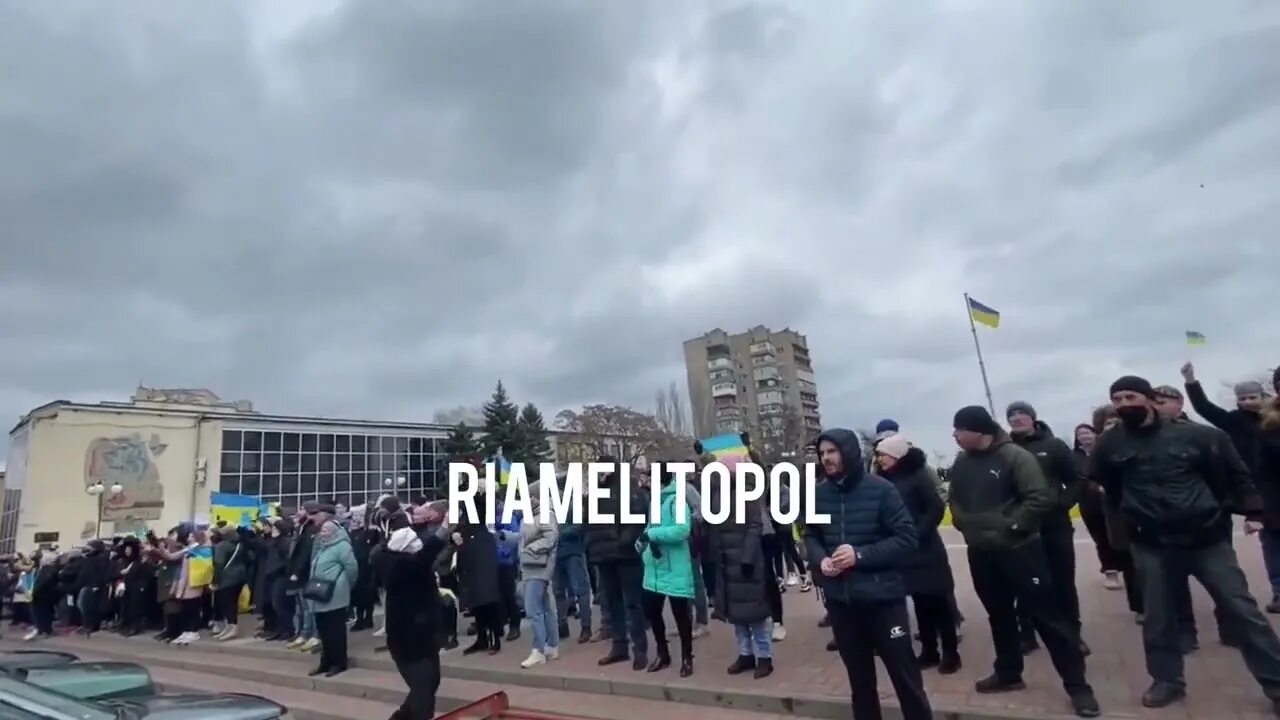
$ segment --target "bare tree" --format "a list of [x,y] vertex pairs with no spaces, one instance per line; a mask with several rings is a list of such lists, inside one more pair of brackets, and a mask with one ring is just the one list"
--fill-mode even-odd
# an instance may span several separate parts
[[665,430],[673,434],[679,436],[691,435],[688,416],[686,412],[682,396],[678,391],[676,382],[672,382],[667,389],[659,388],[656,393],[656,418]]
[[557,417],[557,426],[565,434],[562,442],[571,449],[564,453],[569,461],[590,461],[604,455],[614,455],[624,462],[634,462],[643,457],[660,460],[683,459],[691,452],[692,438],[679,436],[669,431],[657,417],[624,406],[588,405],[578,411],[564,410]]

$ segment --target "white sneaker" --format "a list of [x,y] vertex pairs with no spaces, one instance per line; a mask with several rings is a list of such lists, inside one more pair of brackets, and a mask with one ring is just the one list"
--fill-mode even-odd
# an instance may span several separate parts
[[237,625],[228,625],[223,632],[216,636],[215,639],[219,641],[225,641],[233,639],[237,636],[238,630]]
[[800,587],[800,592],[810,592],[813,588],[813,584],[811,579],[806,576],[802,579]]
[[1121,590],[1123,586],[1119,574],[1115,571],[1109,571],[1104,574],[1103,587],[1109,590]]
[[787,636],[787,632],[785,626],[781,624],[776,624],[773,626],[772,637],[773,641],[778,642],[785,640]]
[[320,647],[320,640],[317,638],[310,638],[301,645],[299,649],[304,652],[311,652]]
[[301,636],[297,636],[286,645],[286,649],[294,650],[298,649],[306,642],[306,638]]
[[38,630],[32,629],[22,637],[23,641],[29,642],[34,640],[38,638],[39,634]]
[[555,660],[559,658],[559,654],[558,647],[553,647],[546,649],[543,653],[547,661]]
[[373,633],[373,637],[385,637],[386,633],[386,628],[384,624],[383,626]]
[[547,657],[541,652],[537,650],[533,650],[527,658],[521,662],[521,667],[527,669],[547,663]]
[[789,586],[795,586],[799,584],[799,579],[797,573],[792,573],[787,576],[786,584]]
[[189,631],[181,634],[169,643],[172,645],[184,646],[190,644],[199,638],[198,634]]
[[709,633],[709,628],[705,625],[696,625],[691,632],[691,638],[696,639],[705,636]]

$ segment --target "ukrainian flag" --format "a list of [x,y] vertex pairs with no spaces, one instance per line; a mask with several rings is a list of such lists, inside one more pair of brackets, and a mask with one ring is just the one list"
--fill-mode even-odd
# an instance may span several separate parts
[[1187,345],[1204,345],[1208,342],[1206,336],[1202,333],[1195,331],[1185,331]]
[[728,433],[700,440],[703,452],[712,454],[718,461],[730,457],[747,457],[749,453],[748,449],[743,443],[740,433]]
[[498,474],[498,481],[500,486],[506,486],[509,479],[511,468],[511,463],[504,457],[500,455],[489,459],[488,458],[487,463],[495,463]]
[[974,322],[988,326],[992,328],[998,328],[1000,320],[1000,313],[992,308],[981,303],[971,298],[968,298],[968,305],[971,318]]

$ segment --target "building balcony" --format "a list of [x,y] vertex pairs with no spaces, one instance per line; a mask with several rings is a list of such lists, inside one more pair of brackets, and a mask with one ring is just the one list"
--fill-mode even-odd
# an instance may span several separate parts
[[708,359],[707,366],[709,371],[728,370],[732,371],[733,365],[732,360],[727,357],[718,357],[720,358]]
[[785,412],[785,405],[780,402],[775,403],[767,403],[758,405],[759,414],[763,417],[770,416],[783,415]]
[[728,383],[717,383],[712,385],[711,390],[712,397],[725,397],[737,395],[737,387],[735,383],[730,382]]
[[779,370],[775,367],[763,367],[753,370],[753,377],[756,381],[777,380],[781,377]]
[[754,356],[775,356],[778,348],[768,341],[763,342],[754,343],[749,346],[749,353]]

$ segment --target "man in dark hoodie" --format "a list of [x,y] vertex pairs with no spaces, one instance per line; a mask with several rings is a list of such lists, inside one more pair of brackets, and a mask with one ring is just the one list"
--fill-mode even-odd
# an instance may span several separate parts
[[315,626],[315,615],[308,607],[310,603],[301,594],[310,577],[314,539],[327,517],[322,511],[328,509],[316,501],[306,501],[296,517],[297,524],[287,565],[288,578],[287,592],[295,598],[295,612],[294,629],[298,632],[290,647],[302,647],[309,644],[313,648],[318,646],[318,632]]
[[1223,614],[1222,622],[1237,635],[1246,666],[1272,703],[1274,712],[1280,716],[1280,641],[1253,599],[1231,543],[1233,513],[1246,516],[1246,531],[1260,526],[1260,503],[1248,470],[1234,448],[1214,436],[1218,431],[1195,424],[1164,421],[1155,408],[1155,391],[1146,379],[1127,375],[1115,381],[1109,391],[1122,424],[1101,436],[1095,449],[1092,475],[1121,514],[1128,532],[1146,612],[1142,638],[1152,684],[1141,699],[1145,707],[1165,707],[1185,696],[1184,660],[1178,632],[1175,592],[1193,574],[1206,588]]
[[913,648],[901,567],[918,544],[912,519],[892,482],[867,473],[857,435],[848,429],[832,429],[819,436],[818,449],[825,478],[817,487],[812,501],[815,513],[829,515],[830,523],[807,525],[804,537],[814,577],[818,577],[825,596],[831,628],[850,683],[854,720],[878,720],[882,715],[876,679],[875,657],[879,655],[896,693],[904,720],[929,720],[933,717]]
[[76,582],[78,589],[78,605],[82,618],[82,632],[87,635],[97,632],[100,628],[101,620],[112,578],[110,556],[105,543],[99,539],[94,539],[87,544]]
[[[1082,628],[1076,579],[1076,562],[1074,546],[1074,529],[1069,511],[1080,501],[1082,484],[1071,448],[1062,440],[1054,436],[1050,427],[1038,418],[1034,406],[1020,400],[1009,405],[1006,412],[1012,441],[1036,457],[1049,488],[1052,501],[1051,507],[1041,518],[1040,535],[1047,563],[1047,569],[1064,617],[1071,623],[1078,636]],[[1019,608],[1023,652],[1029,652],[1038,647],[1029,614]],[[1091,651],[1081,639],[1081,650],[1086,656]]]
[[[596,568],[603,603],[607,603],[611,626],[612,646],[610,652],[598,662],[602,666],[616,664],[631,658],[633,669],[640,672],[648,667],[646,625],[641,602],[643,568],[636,544],[644,529],[643,525],[624,524],[621,513],[621,492],[631,492],[630,507],[633,512],[647,513],[648,499],[638,487],[623,488],[620,473],[615,471],[602,479],[601,488],[608,488],[608,496],[600,499],[598,505],[600,513],[612,516],[613,523],[584,525],[588,560]],[[618,466],[618,458],[603,455],[596,462]]]
[[970,569],[975,590],[988,614],[996,656],[993,674],[975,683],[975,692],[986,694],[1025,689],[1022,677],[1024,666],[1015,600],[1028,615],[1046,647],[1078,717],[1097,717],[1101,711],[1085,674],[1085,661],[1075,627],[1064,617],[1053,586],[1039,533],[1042,518],[1053,509],[1054,499],[1036,457],[1012,441],[981,405],[959,409],[954,418],[954,437],[961,450],[949,474],[952,519],[967,543]]

